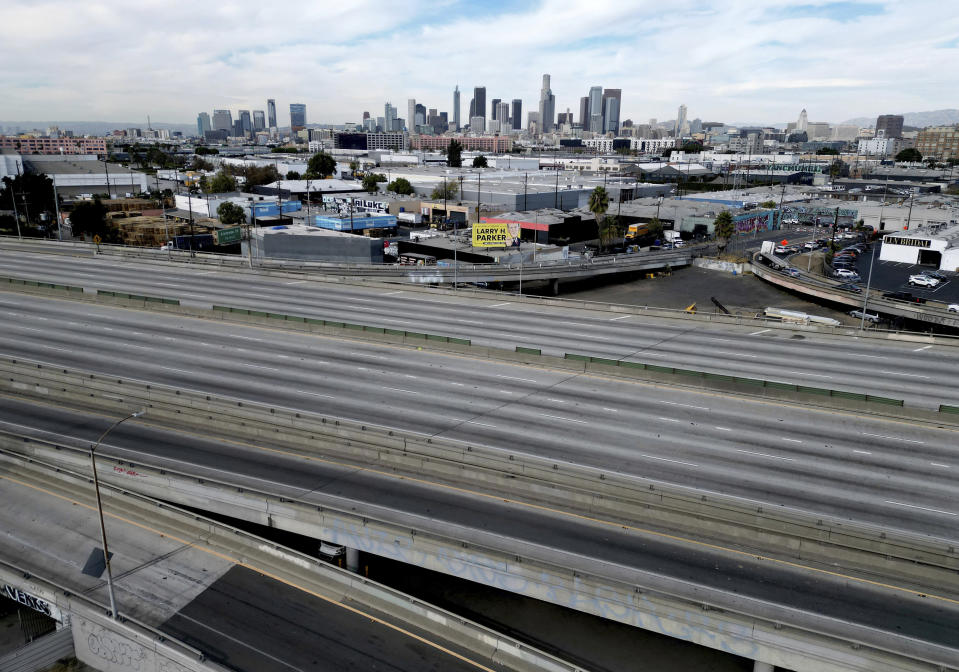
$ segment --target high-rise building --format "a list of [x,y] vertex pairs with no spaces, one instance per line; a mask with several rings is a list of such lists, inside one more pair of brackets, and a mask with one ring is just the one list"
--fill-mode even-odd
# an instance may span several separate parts
[[[602,86],[592,86],[589,92],[589,122],[588,129],[594,133],[603,133],[602,97]],[[588,127],[584,124],[584,130]]]
[[292,103],[290,105],[291,131],[295,133],[306,128],[306,104]]
[[[396,108],[388,102],[384,106],[384,125],[383,130],[386,132],[391,132],[396,130],[396,118],[397,120]],[[414,122],[410,119],[410,123]]]
[[615,134],[619,132],[620,124],[621,89],[605,89],[603,95],[603,105],[604,125],[603,129],[604,133],[611,132]]
[[880,115],[877,119],[875,136],[888,138],[901,139],[904,120],[903,115]]
[[426,124],[427,116],[427,110],[424,104],[416,104],[414,108],[414,119],[413,126],[421,126]]
[[919,131],[915,143],[915,148],[925,157],[930,157],[942,161],[959,158],[959,125],[953,126],[928,127]]
[[457,84],[454,89],[453,98],[453,123],[455,131],[459,131],[461,127],[460,106],[460,92]]
[[580,109],[579,111],[580,127],[588,131],[589,121],[589,96],[580,98]]
[[553,128],[555,116],[555,98],[550,87],[550,74],[544,74],[542,80],[542,85],[539,103],[539,109],[541,128],[542,132],[551,132]]
[[368,111],[364,111],[362,117],[364,123],[372,117]]
[[566,124],[572,125],[573,121],[573,114],[568,110],[564,113],[558,113],[557,118],[557,126],[562,126]]
[[233,123],[231,111],[227,109],[214,109],[213,120],[212,118],[213,130],[224,130],[231,134],[233,131]]
[[808,131],[808,119],[807,112],[805,108],[803,108],[799,116],[796,126],[795,130],[798,132],[804,132]]
[[473,115],[486,118],[486,86],[482,87],[474,87],[474,94]]
[[522,130],[522,99],[513,99],[512,104],[511,117],[513,130]]
[[260,110],[253,110],[253,131],[261,131],[266,128],[265,115],[264,111]]
[[241,125],[241,130],[244,135],[252,133],[253,127],[251,114],[249,110],[239,110],[238,114]]
[[496,111],[495,119],[500,122],[500,129],[503,131],[508,131],[510,127],[510,104],[507,102],[502,102],[498,101],[494,107]]
[[197,124],[198,136],[201,138],[205,137],[206,131],[212,130],[210,114],[204,112],[200,112],[197,118]]
[[269,128],[277,128],[276,107],[275,99],[267,99],[267,116],[268,120]]
[[485,117],[477,115],[470,119],[470,131],[473,133],[482,133],[486,131],[486,121]]
[[[681,104],[678,109],[677,119],[674,125],[674,137],[680,138],[684,132],[684,128],[687,123],[687,108],[685,104]],[[805,114],[805,109],[802,113]]]
[[408,114],[407,118],[408,122],[408,130],[412,133],[417,132],[416,109],[417,105],[416,104],[415,98],[408,98]]
[[538,111],[529,111],[527,117],[527,131],[531,134],[535,135],[541,132],[541,127],[539,113]]
[[501,99],[495,98],[491,100],[490,109],[490,116],[491,120],[497,120],[497,107],[501,101]]

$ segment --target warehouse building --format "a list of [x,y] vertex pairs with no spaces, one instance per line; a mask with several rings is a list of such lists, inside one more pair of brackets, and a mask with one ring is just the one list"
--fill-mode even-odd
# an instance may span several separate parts
[[911,230],[894,233],[884,236],[880,254],[880,260],[919,265],[931,266],[940,270],[959,271],[959,224],[954,220],[948,223],[926,225]]

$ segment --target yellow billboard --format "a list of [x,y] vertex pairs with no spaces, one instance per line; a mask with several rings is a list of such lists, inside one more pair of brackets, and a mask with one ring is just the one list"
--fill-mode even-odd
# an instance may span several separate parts
[[472,246],[481,248],[504,247],[515,245],[520,235],[520,223],[515,221],[491,219],[483,219],[482,221],[473,225],[472,232]]

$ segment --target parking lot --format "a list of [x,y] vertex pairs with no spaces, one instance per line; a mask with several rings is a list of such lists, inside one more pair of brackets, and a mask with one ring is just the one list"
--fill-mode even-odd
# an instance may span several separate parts
[[908,292],[929,302],[940,302],[946,304],[959,303],[959,278],[954,271],[939,271],[946,279],[934,288],[914,286],[909,285],[909,276],[925,270],[937,270],[932,267],[908,264],[900,262],[883,261],[879,260],[881,243],[875,243],[871,250],[860,256],[856,261],[856,268],[862,279],[861,283],[864,287],[869,280],[870,264],[870,254],[876,255],[872,270],[871,288],[886,292],[899,291]]

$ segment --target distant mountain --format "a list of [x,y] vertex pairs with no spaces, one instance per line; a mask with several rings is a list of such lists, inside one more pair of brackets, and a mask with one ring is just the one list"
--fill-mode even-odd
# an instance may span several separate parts
[[[75,135],[105,135],[117,129],[137,128],[146,129],[147,125],[146,120],[139,122],[66,121],[0,121],[0,132],[11,134],[17,131],[26,132],[35,129],[45,131],[48,127],[55,126],[64,131],[73,131]],[[165,129],[171,131],[180,131],[187,135],[196,134],[196,124],[165,123],[153,121],[150,125],[155,130]]]
[[[928,126],[950,125],[959,124],[959,109],[943,109],[932,111],[903,113],[904,121],[904,125],[920,128]],[[844,124],[856,125],[862,127],[875,127],[876,117],[873,117],[860,117],[841,122]]]

